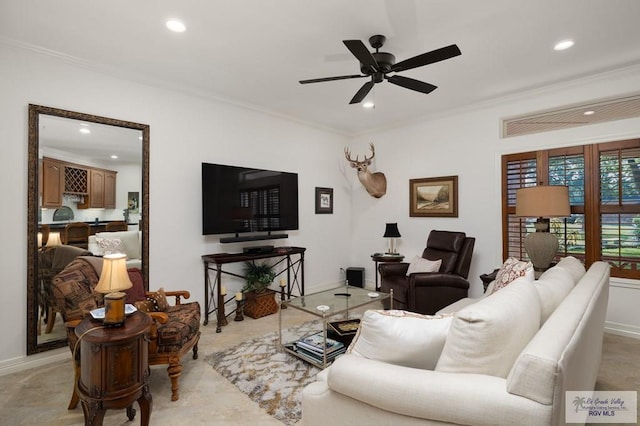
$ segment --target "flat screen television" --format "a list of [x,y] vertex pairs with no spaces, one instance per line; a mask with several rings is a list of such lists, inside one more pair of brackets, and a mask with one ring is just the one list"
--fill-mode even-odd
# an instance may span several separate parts
[[[246,234],[256,232],[268,232],[267,236],[263,236],[229,239],[223,242],[270,239],[271,231],[297,230],[299,225],[298,212],[298,175],[294,173],[207,163],[202,163],[202,235],[221,234]],[[272,236],[276,238],[283,236]]]

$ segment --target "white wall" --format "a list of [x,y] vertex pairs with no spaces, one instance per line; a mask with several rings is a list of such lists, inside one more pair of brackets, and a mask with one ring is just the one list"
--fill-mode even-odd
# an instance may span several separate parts
[[[0,318],[4,342],[0,350],[0,368],[26,361],[26,298],[27,166],[28,104],[32,103],[143,123],[150,124],[150,286],[190,290],[192,297],[204,306],[203,266],[200,255],[218,252],[231,252],[241,249],[242,244],[219,244],[217,236],[201,236],[201,162],[217,162],[295,172],[299,173],[300,230],[289,232],[289,239],[263,242],[306,247],[305,277],[308,288],[335,283],[341,279],[339,268],[349,256],[349,195],[343,188],[344,178],[336,170],[342,159],[342,149],[346,142],[346,137],[243,108],[128,81],[103,74],[53,58],[0,44],[0,118],[0,156],[3,160],[2,198],[7,201],[0,211],[0,233],[3,237],[1,261],[3,297],[0,303]],[[315,215],[315,186],[335,188],[334,215]],[[29,363],[51,354],[29,356]]]
[[[503,153],[640,136],[640,118],[511,139],[499,139],[500,118],[567,104],[627,93],[640,87],[640,72],[634,69],[547,90],[412,125],[351,139],[240,107],[149,86],[99,73],[85,67],[0,44],[0,118],[0,156],[3,160],[2,195],[7,204],[0,211],[0,233],[3,237],[3,254],[0,258],[3,294],[0,304],[0,322],[3,326],[3,344],[0,350],[0,368],[22,363],[33,363],[52,354],[26,356],[26,326],[27,104],[33,103],[148,124],[151,130],[150,189],[150,286],[190,290],[192,298],[204,305],[204,293],[201,254],[237,251],[242,244],[220,244],[215,236],[201,236],[200,162],[215,162],[299,172],[300,230],[289,233],[290,237],[273,243],[308,247],[304,272],[308,289],[321,288],[343,279],[339,267],[364,266],[370,287],[374,276],[370,255],[387,247],[382,236],[385,222],[398,222],[402,237],[398,242],[399,251],[410,257],[421,252],[430,229],[462,230],[477,238],[470,276],[472,297],[481,293],[479,275],[501,264],[500,157]],[[459,218],[408,218],[408,179],[444,175],[459,175]],[[342,149],[347,144],[354,154],[367,151],[369,141],[376,144],[375,170],[387,173],[388,194],[379,200],[368,196],[344,160]],[[640,301],[638,284],[634,281],[612,286],[609,327],[632,333],[640,328],[639,313],[633,311]],[[334,215],[314,215],[314,187],[334,187]],[[58,351],[59,356],[68,356],[67,348]],[[240,283],[229,282],[230,292]],[[384,107],[378,106],[375,113],[384,113]]]
[[[385,222],[397,222],[402,237],[397,242],[399,252],[410,258],[422,253],[429,230],[436,229],[463,231],[477,239],[470,273],[471,297],[482,294],[482,284],[478,275],[491,271],[502,263],[501,228],[501,155],[560,146],[576,145],[640,137],[640,118],[630,119],[501,140],[500,133],[501,119],[541,110],[636,92],[640,84],[640,66],[555,87],[546,88],[439,118],[357,138],[351,142],[352,151],[365,151],[369,142],[376,144],[375,170],[385,172],[388,182],[387,196],[377,200],[367,196],[363,191],[355,192],[352,203],[353,241],[353,263],[366,266],[367,281],[373,281],[374,266],[369,254],[384,250],[386,243],[382,237]],[[409,179],[440,176],[459,175],[459,218],[409,218]],[[636,308],[640,303],[640,282],[633,280],[613,279],[610,294],[610,305],[607,320],[607,329],[640,337],[640,312]],[[384,113],[378,105],[376,113]]]

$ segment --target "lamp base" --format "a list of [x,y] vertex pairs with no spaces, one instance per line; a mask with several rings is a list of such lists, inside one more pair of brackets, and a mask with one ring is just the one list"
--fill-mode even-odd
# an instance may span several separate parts
[[125,298],[126,294],[123,292],[114,292],[105,295],[104,299],[105,305],[105,316],[103,322],[104,326],[114,327],[123,326],[125,319]]
[[524,247],[536,271],[544,271],[549,268],[551,263],[557,252],[559,246],[558,239],[552,233],[546,232],[536,232],[528,234],[524,241]]

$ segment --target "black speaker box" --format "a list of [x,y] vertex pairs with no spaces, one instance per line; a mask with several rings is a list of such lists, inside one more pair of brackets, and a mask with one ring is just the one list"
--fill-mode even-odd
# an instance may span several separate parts
[[364,275],[365,277],[365,268],[359,267],[350,267],[346,269],[346,279],[351,287],[352,286],[363,288],[365,280]]

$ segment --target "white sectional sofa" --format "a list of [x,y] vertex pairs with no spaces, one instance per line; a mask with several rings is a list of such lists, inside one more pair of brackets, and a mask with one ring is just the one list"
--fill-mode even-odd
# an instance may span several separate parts
[[[381,328],[364,343],[356,337],[348,353],[338,358],[331,367],[320,373],[316,382],[310,384],[303,390],[303,422],[305,426],[333,424],[366,425],[419,425],[446,424],[475,425],[565,425],[565,391],[593,390],[599,369],[609,286],[609,265],[603,262],[595,262],[586,273],[575,258],[565,258],[535,281],[522,277],[489,296],[461,301],[455,311],[438,318],[424,321],[423,330],[431,329],[430,321],[451,321],[439,347],[425,349],[424,356],[435,356],[433,369],[408,366],[400,357],[404,348],[415,350],[401,340],[415,342],[419,334],[407,331],[407,325],[383,339],[379,338]],[[363,319],[362,328],[367,325],[368,311]],[[382,321],[404,321],[383,317]]]

